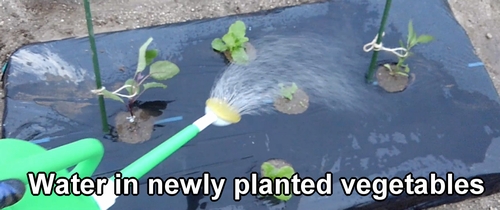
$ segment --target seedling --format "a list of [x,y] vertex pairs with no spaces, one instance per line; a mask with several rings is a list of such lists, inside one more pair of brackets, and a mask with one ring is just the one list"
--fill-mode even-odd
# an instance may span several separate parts
[[[166,85],[159,82],[152,82],[144,83],[147,79],[151,78],[158,81],[165,81],[177,75],[180,71],[179,67],[175,64],[169,61],[164,60],[153,62],[153,60],[158,56],[158,50],[147,50],[148,46],[154,39],[150,38],[140,47],[139,51],[138,62],[136,71],[133,77],[125,81],[123,86],[112,92],[107,90],[103,87],[99,90],[93,90],[92,92],[99,95],[103,95],[103,97],[111,99],[125,103],[122,98],[128,98],[128,105],[127,107],[132,117],[128,118],[130,122],[134,122],[135,117],[132,109],[134,103],[140,95],[141,95],[147,90],[153,88],[167,88]],[[127,91],[128,95],[118,93],[124,89]],[[149,66],[149,73],[144,75],[144,70]]]
[[278,111],[287,114],[299,114],[304,112],[308,109],[309,103],[309,97],[305,91],[301,89],[294,83],[290,85],[285,86],[283,83],[279,83],[281,97],[276,97],[274,104],[274,108]]
[[410,72],[410,67],[405,63],[407,58],[412,54],[410,50],[415,46],[419,44],[423,44],[428,43],[434,40],[433,36],[427,35],[423,35],[417,36],[416,32],[414,31],[412,22],[410,19],[408,26],[408,34],[407,36],[406,47],[401,39],[399,43],[401,47],[406,49],[406,55],[399,57],[398,56],[398,61],[396,65],[392,68],[390,64],[384,64],[384,68],[385,67],[389,70],[391,75],[398,74],[405,76],[408,76]]
[[244,22],[238,20],[230,26],[227,33],[222,38],[215,38],[211,44],[213,49],[217,51],[222,53],[229,52],[230,55],[233,61],[237,63],[244,63],[248,62],[249,58],[246,52],[245,44],[250,40],[246,35],[246,26]]
[[[285,178],[289,180],[290,180],[295,173],[295,171],[292,166],[291,166],[283,161],[283,162],[279,160],[272,160],[264,162],[261,166],[261,172],[263,177],[265,177],[269,178],[274,181],[277,177],[278,179]],[[281,194],[279,195],[273,195],[278,199],[284,201],[288,201],[292,196],[291,194],[287,195],[285,194]],[[273,163],[279,163],[277,164],[271,164]]]
[[293,98],[293,96],[298,89],[297,85],[294,83],[292,83],[292,85],[288,87],[286,87],[282,84],[279,84],[279,85],[281,89],[281,93],[282,97],[283,97],[291,101]]

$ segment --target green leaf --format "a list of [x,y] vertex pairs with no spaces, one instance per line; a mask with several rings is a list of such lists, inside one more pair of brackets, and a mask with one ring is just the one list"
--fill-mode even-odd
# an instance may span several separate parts
[[213,49],[217,50],[215,51],[223,52],[227,50],[228,48],[220,38],[217,38],[213,40],[211,44]]
[[242,47],[237,47],[231,52],[231,56],[236,63],[238,63],[242,64],[247,62],[248,60],[248,56],[244,48]]
[[298,88],[296,84],[294,82],[290,88],[290,91],[293,93],[295,93]]
[[137,87],[137,82],[133,79],[128,79],[125,83],[125,85],[130,85],[133,87],[127,87],[126,89],[129,95],[131,95],[135,92],[133,91],[139,91],[134,89],[136,88],[134,87]]
[[157,80],[166,80],[171,78],[178,74],[180,71],[179,67],[175,64],[169,61],[157,61],[150,66],[150,73],[151,77]]
[[295,93],[295,92],[298,88],[294,82],[292,85],[293,86],[287,87],[286,88],[285,86],[284,91],[292,94]]
[[291,100],[293,99],[293,95],[296,91],[298,88],[294,82],[292,85],[293,86],[288,87],[284,87],[282,84],[280,85],[281,89],[281,93],[283,97],[289,99],[287,100]]
[[403,66],[405,67],[405,72],[408,73],[410,72],[410,68],[407,64]]
[[123,99],[116,95],[115,95],[111,92],[107,90],[104,90],[101,92],[104,98],[107,98],[122,102],[123,103],[124,103]]
[[[292,198],[292,194],[288,195],[282,194],[278,195],[275,195],[275,199],[276,198],[283,201],[287,201],[291,199]],[[283,190],[282,191],[283,193]]]
[[222,38],[222,40],[226,45],[227,46],[231,49],[232,48],[235,46],[236,46],[236,40],[233,35],[234,34],[225,34]]
[[146,56],[146,52],[147,48],[152,41],[153,41],[153,38],[150,37],[139,49],[138,62],[137,67],[136,74],[141,72],[145,69],[147,65]]
[[155,82],[151,82],[143,84],[144,90],[144,91],[151,88],[163,88],[163,89],[167,88],[167,86],[161,83]]
[[[268,162],[264,162],[261,166],[262,175],[263,177],[267,177],[273,180],[273,182],[275,178],[286,178],[290,179],[295,173],[294,169],[293,168],[289,166],[285,166],[279,169],[275,168],[273,165]],[[283,194],[277,195],[275,195],[276,198],[283,201],[287,201],[292,197],[291,193],[290,195],[286,195],[282,193]],[[282,86],[282,84],[279,85]]]
[[245,23],[239,20],[230,25],[228,32],[234,34],[235,37],[237,38],[241,38],[245,37],[246,33],[246,27]]
[[293,100],[293,94],[292,94],[289,92],[284,92],[282,95],[283,97],[289,100]]
[[246,37],[241,37],[243,38],[238,38],[236,41],[236,45],[239,46],[244,46],[245,43],[249,41],[250,40]]
[[[294,169],[290,166],[283,166],[282,168],[278,169],[275,175],[275,178],[284,178],[291,179],[292,177],[295,173]],[[287,201],[290,199],[291,199],[292,195],[287,195],[283,193],[281,194],[279,195],[275,195],[276,198],[280,200]],[[281,186],[282,188],[284,187],[282,186]],[[281,191],[283,192],[283,190]]]
[[399,40],[400,47],[405,48],[406,48],[406,47],[401,39],[400,42]]
[[391,66],[390,64],[384,64],[383,66],[389,70],[390,71],[392,71]]
[[412,21],[411,19],[408,24],[408,33],[407,42],[407,46],[413,46],[412,43],[414,39],[415,41],[415,34]]
[[276,172],[276,177],[282,178],[284,177],[290,179],[293,175],[294,173],[295,175],[295,172],[293,168],[289,166],[283,166],[282,168],[278,169],[277,174]]
[[428,43],[434,40],[434,37],[429,35],[420,35],[417,39],[417,43],[424,43],[422,44]]
[[266,177],[273,178],[275,177],[274,172],[276,170],[274,166],[271,164],[267,162],[264,162],[261,166],[261,171],[263,172],[262,176]]
[[408,76],[408,74],[404,72],[398,71],[396,73],[404,76]]
[[147,50],[145,54],[146,62],[146,66],[152,63],[155,58],[156,58],[158,54],[158,50]]

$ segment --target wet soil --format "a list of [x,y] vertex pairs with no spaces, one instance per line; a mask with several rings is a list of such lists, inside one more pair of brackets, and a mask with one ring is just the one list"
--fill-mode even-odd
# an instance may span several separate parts
[[303,90],[299,89],[297,89],[293,96],[292,100],[282,97],[277,98],[274,103],[274,107],[279,111],[283,113],[292,115],[293,114],[300,114],[306,111],[309,105],[309,97]]
[[[380,86],[386,91],[392,93],[400,92],[405,90],[409,83],[409,76],[407,76],[399,74],[395,74],[391,75],[391,73],[389,69],[384,66],[379,66],[376,73],[376,77],[379,85]],[[396,68],[396,65],[391,64],[391,68],[394,69]]]
[[127,143],[131,144],[135,144],[142,143],[150,139],[153,131],[154,125],[154,117],[150,116],[148,112],[141,109],[135,109],[133,113],[135,117],[134,122],[130,122],[128,118],[131,116],[129,112],[121,112],[115,117],[115,121],[116,129],[118,136],[118,141]]

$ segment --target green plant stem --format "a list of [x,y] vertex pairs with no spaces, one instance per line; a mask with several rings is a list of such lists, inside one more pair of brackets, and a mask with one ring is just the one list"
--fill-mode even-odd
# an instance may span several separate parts
[[[392,0],[386,0],[386,2],[379,30],[378,35],[376,42],[377,45],[381,43],[382,39],[382,35],[385,29],[386,22],[388,17]],[[378,57],[378,51],[375,50],[372,55],[371,61],[368,73],[367,72],[366,79],[367,83],[372,83],[373,81],[373,76],[375,72],[377,59]]]
[[[90,4],[88,0],[83,0],[85,9],[86,20],[89,38],[90,45],[92,53],[92,58],[95,77],[96,86],[97,90],[102,88],[102,84],[100,75],[100,71],[98,59],[98,56],[96,48],[95,39],[93,30],[92,17],[90,8]],[[109,133],[109,128],[107,120],[107,115],[106,113],[104,97],[100,94],[98,97],[101,119],[103,132],[108,133]]]

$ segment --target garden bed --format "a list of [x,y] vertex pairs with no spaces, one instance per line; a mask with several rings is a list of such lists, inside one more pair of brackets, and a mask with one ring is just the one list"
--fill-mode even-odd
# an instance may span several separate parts
[[[147,175],[153,177],[200,177],[205,170],[215,177],[248,177],[251,171],[259,171],[260,163],[271,158],[286,159],[302,177],[308,176],[316,179],[329,171],[334,173],[334,194],[329,197],[295,197],[286,204],[289,209],[344,209],[368,203],[367,209],[374,209],[374,205],[395,206],[435,205],[452,201],[447,197],[399,197],[397,202],[372,203],[371,196],[344,196],[338,182],[339,177],[401,177],[410,172],[417,176],[426,176],[433,171],[441,175],[450,171],[459,176],[469,177],[483,174],[500,173],[499,158],[491,154],[499,152],[498,129],[500,109],[498,97],[486,72],[482,67],[469,68],[468,64],[478,61],[463,30],[452,17],[442,0],[403,4],[413,10],[401,10],[401,5],[394,5],[390,16],[399,18],[389,23],[383,45],[397,45],[398,40],[406,34],[407,19],[412,18],[416,29],[435,36],[437,41],[415,49],[415,55],[408,61],[416,78],[402,93],[386,93],[379,86],[363,84],[361,78],[351,78],[368,89],[366,94],[377,95],[379,100],[370,102],[380,108],[368,114],[320,109],[313,104],[302,114],[295,116],[280,114],[257,116],[244,116],[241,122],[233,126],[209,128]],[[252,40],[271,33],[286,36],[302,32],[316,33],[326,38],[351,37],[351,41],[341,46],[349,52],[358,50],[364,60],[354,61],[356,69],[332,69],[332,71],[359,71],[361,75],[367,70],[370,54],[362,52],[362,45],[371,40],[377,31],[380,14],[372,11],[374,7],[381,13],[382,5],[343,1],[300,6],[264,13],[171,25],[98,35],[97,40],[103,85],[115,89],[133,74],[136,69],[138,48],[150,37],[155,38],[151,46],[160,50],[159,57],[177,64],[181,70],[178,75],[167,81],[168,88],[152,90],[142,95],[138,102],[151,102],[141,106],[149,116],[145,121],[152,123],[166,119],[182,119],[156,125],[150,137],[141,143],[132,144],[116,141],[118,135],[103,136],[100,125],[98,104],[90,90],[95,89],[89,45],[86,38],[64,40],[25,46],[15,52],[7,70],[6,87],[7,92],[4,137],[32,140],[47,148],[53,148],[80,139],[90,137],[101,139],[106,149],[106,155],[95,175],[108,176],[127,165],[202,115],[207,97],[215,78],[227,66],[224,57],[210,48],[212,40],[223,35],[234,21],[241,20],[248,26],[247,36]],[[112,209],[138,209],[168,206],[172,209],[184,209],[188,206],[204,206],[209,209],[218,208],[237,209],[238,205],[246,209],[267,209],[252,196],[245,196],[239,203],[232,200],[232,186],[229,182],[220,201],[212,203],[207,198],[178,196],[147,196],[144,184],[140,196],[120,198]],[[106,105],[111,125],[119,113],[127,111],[122,103],[107,100]],[[418,15],[418,11],[426,11],[436,16],[432,18]],[[486,190],[495,191],[494,182],[485,182]],[[381,54],[379,60],[393,59],[390,55]]]

